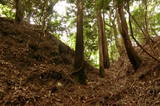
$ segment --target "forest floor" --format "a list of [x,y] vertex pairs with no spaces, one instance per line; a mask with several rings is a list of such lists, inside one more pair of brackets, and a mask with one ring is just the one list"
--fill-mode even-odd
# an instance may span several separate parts
[[[44,33],[37,27],[39,26],[25,24],[19,25],[15,24],[13,20],[6,19],[4,18],[0,18],[0,105],[11,106],[113,106],[160,106],[160,63],[156,62],[136,46],[136,49],[143,60],[143,63],[140,68],[136,71],[133,70],[131,65],[128,61],[127,56],[122,56],[118,61],[111,65],[110,69],[106,71],[105,78],[100,78],[98,74],[98,70],[86,63],[85,68],[88,77],[87,81],[87,85],[81,85],[77,83],[72,79],[71,74],[73,70],[73,64],[74,52],[67,46],[53,36],[48,33]],[[152,46],[146,45],[143,47],[147,50],[154,56],[158,59],[160,59],[160,38],[156,37],[152,43]]]

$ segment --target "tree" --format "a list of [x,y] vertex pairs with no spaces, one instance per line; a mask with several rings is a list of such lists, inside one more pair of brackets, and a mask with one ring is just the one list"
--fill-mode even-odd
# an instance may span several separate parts
[[15,0],[16,13],[15,20],[17,23],[21,23],[23,21],[24,15],[24,6],[22,0]]
[[124,43],[127,53],[129,59],[132,65],[135,70],[139,68],[141,64],[141,60],[140,58],[134,49],[132,45],[131,41],[129,37],[128,30],[127,22],[126,21],[124,12],[123,7],[123,2],[121,3],[117,2],[118,11],[119,17],[119,21],[121,22],[117,22],[121,25],[119,25],[119,29],[123,39]]
[[77,0],[77,30],[76,39],[75,52],[74,67],[74,69],[77,71],[72,74],[76,76],[79,83],[84,84],[86,83],[86,76],[84,70],[84,48],[83,33],[83,7],[84,9],[83,4],[83,0]]
[[[112,31],[112,35],[114,36],[115,40],[115,44],[118,51],[118,52],[121,56],[125,54],[124,51],[125,53],[125,49],[123,43],[120,42],[122,42],[122,38],[118,38],[119,33],[117,27],[116,20],[118,17],[118,13],[113,11],[115,11],[115,9],[110,8],[109,15],[109,20],[110,24],[107,25],[109,26],[111,31]],[[113,52],[115,52],[114,50]]]
[[97,18],[97,22],[99,35],[99,64],[100,76],[103,77],[104,77],[105,72],[104,70],[105,68],[109,68],[109,64],[110,66],[109,61],[108,48],[108,44],[106,40],[105,28],[105,24],[104,17],[102,17],[101,9],[102,11],[101,6],[100,8],[97,2],[96,14]]

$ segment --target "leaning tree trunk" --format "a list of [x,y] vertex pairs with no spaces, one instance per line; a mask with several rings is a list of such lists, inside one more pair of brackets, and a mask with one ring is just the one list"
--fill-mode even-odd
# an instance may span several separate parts
[[82,84],[86,83],[86,76],[84,70],[84,48],[83,33],[83,0],[77,0],[77,10],[78,8],[77,13],[77,30],[76,39],[75,52],[74,67],[74,68],[76,72],[73,73],[73,75],[75,75],[77,80]]
[[110,66],[109,61],[109,57],[108,53],[107,44],[105,33],[104,19],[102,18],[101,11],[97,9],[96,11],[97,17],[98,30],[99,34],[99,59],[100,65],[99,63],[100,69],[99,67],[100,72],[100,76],[103,77],[105,73],[104,69],[107,68],[109,68],[109,64]]
[[137,53],[136,52],[133,47],[130,39],[128,33],[128,28],[124,13],[123,8],[123,3],[118,3],[117,7],[118,5],[118,12],[120,20],[120,24],[119,27],[120,27],[119,29],[123,39],[124,43],[127,53],[129,59],[132,65],[135,70],[139,68],[141,64],[141,60]]
[[22,0],[15,0],[16,13],[15,20],[17,23],[21,23],[23,21],[24,15],[24,6],[22,2]]

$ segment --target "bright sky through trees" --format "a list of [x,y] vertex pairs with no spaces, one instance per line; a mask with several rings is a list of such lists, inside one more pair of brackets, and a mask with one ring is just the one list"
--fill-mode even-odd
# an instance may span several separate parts
[[66,1],[60,1],[54,6],[54,10],[60,15],[65,16],[66,14],[66,10],[69,5],[70,4],[66,3]]
[[[67,12],[67,8],[71,6],[71,4],[70,4],[65,1],[59,1],[54,7],[54,11],[55,11],[62,17],[68,15],[66,14]],[[67,36],[67,33],[65,32],[63,32],[62,36],[60,38],[63,42],[69,45],[74,45],[70,43],[72,43]],[[76,32],[76,28],[71,28],[73,29],[67,29],[71,31],[69,32]],[[70,23],[61,23],[62,25],[67,27]]]

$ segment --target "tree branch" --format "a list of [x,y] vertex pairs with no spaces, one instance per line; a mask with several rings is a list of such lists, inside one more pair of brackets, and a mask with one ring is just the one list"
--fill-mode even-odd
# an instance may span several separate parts
[[[149,56],[159,63],[160,63],[160,60],[159,60],[155,57],[151,55],[148,51],[144,49],[142,45],[138,42],[134,36],[132,26],[131,20],[131,16],[129,7],[129,3],[128,2],[127,6],[128,4],[127,9],[128,7],[127,11],[129,15],[129,23],[131,34],[131,36],[139,47]],[[138,25],[138,24],[137,23],[137,25]]]

